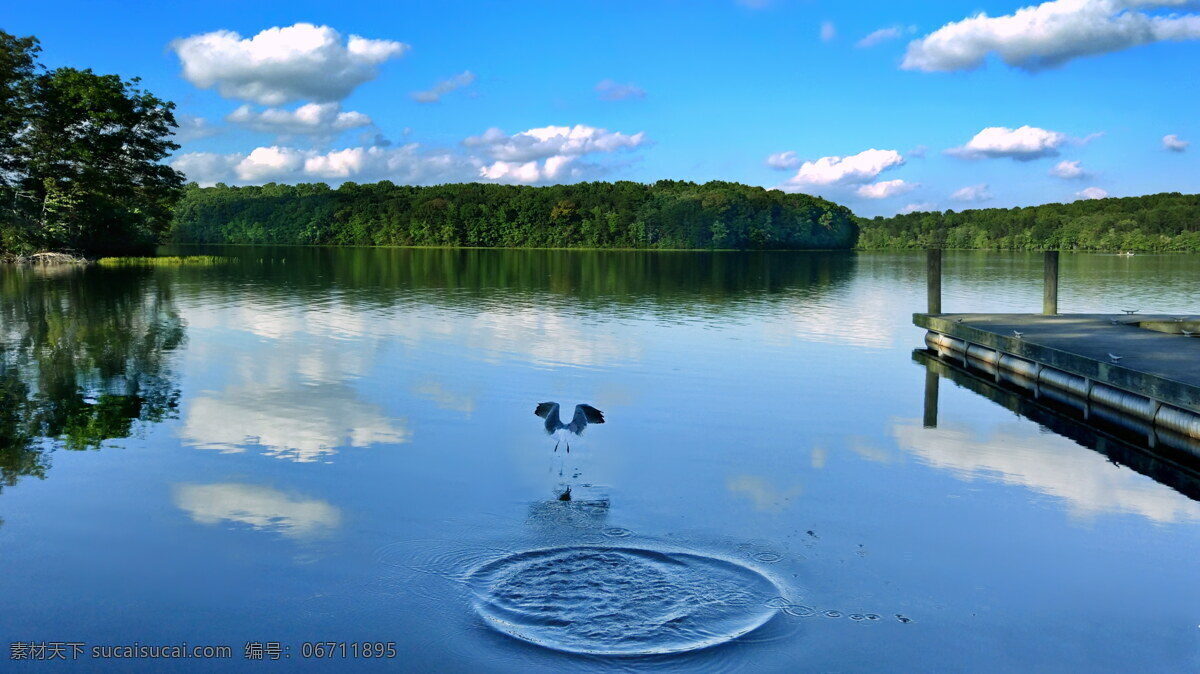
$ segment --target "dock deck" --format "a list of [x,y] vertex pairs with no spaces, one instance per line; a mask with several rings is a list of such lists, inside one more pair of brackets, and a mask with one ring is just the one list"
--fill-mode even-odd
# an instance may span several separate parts
[[[1200,414],[1200,334],[1190,338],[1181,333],[1185,330],[1200,333],[1200,316],[1121,314],[974,314],[970,313],[940,314],[917,313],[913,315],[914,324],[930,331],[1083,377],[1089,380]],[[1115,362],[1109,354],[1120,356]]]

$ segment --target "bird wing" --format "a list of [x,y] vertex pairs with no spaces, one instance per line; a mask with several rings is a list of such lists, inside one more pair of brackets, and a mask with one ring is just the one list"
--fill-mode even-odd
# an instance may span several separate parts
[[587,404],[580,404],[576,406],[573,419],[568,428],[572,433],[581,434],[589,423],[600,424],[604,423],[603,413],[598,409]]
[[545,419],[544,425],[546,433],[552,434],[563,426],[559,414],[559,404],[555,402],[543,402],[538,404],[534,414]]

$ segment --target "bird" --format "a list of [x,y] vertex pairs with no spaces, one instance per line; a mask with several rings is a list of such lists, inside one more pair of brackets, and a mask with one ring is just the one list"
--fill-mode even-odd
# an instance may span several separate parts
[[1013,334],[1017,339],[1021,339],[1024,333],[1016,330],[1013,330]]
[[1119,362],[1123,357],[1112,353],[1108,353],[1108,355],[1112,362],[1115,363]]
[[[534,411],[536,416],[545,419],[544,427],[547,435],[555,435],[563,431],[576,435],[581,435],[589,423],[594,424],[603,424],[605,420],[602,411],[588,404],[577,404],[572,421],[568,424],[563,423],[559,415],[560,405],[556,402],[543,402],[538,404]],[[559,445],[566,438],[566,452],[570,452],[569,437],[564,433],[558,436],[554,451],[556,452]]]
[[1127,314],[1131,315],[1137,312],[1139,310],[1135,309],[1131,309],[1133,310],[1127,309],[1122,309],[1123,312]]
[[1186,337],[1191,337],[1194,333],[1195,335],[1195,331],[1193,331],[1181,329],[1181,334],[1182,334]]

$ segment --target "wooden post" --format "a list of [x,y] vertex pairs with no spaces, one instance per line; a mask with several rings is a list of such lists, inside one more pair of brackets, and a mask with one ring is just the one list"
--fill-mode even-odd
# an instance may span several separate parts
[[928,303],[927,314],[942,314],[941,293],[942,263],[942,251],[938,249],[927,249],[927,264],[928,272],[927,281]]
[[927,369],[925,376],[923,428],[937,428],[939,385],[940,376],[931,369]]
[[1044,255],[1044,292],[1043,315],[1056,315],[1058,311],[1059,251],[1046,251]]

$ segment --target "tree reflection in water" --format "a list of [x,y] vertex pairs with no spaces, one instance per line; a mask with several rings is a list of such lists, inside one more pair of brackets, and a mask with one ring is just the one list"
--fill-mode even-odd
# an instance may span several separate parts
[[140,424],[153,423],[174,415],[180,393],[170,370],[170,354],[183,343],[186,333],[166,280],[145,269],[112,270],[69,266],[38,269],[0,268],[0,487],[14,485],[21,476],[45,477],[50,452],[57,447],[73,450],[98,449],[105,440],[130,437]]

